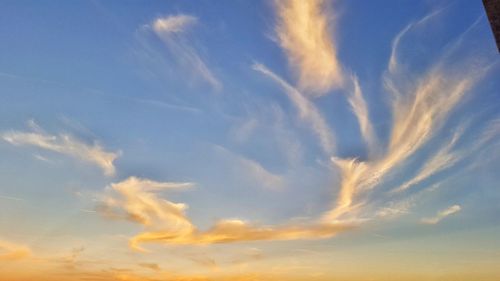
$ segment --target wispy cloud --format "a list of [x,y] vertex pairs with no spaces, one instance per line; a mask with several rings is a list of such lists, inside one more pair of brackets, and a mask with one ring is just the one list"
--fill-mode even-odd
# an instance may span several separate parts
[[299,117],[310,125],[313,132],[317,137],[325,153],[332,154],[335,150],[335,141],[334,136],[324,118],[314,104],[295,88],[290,85],[280,77],[263,65],[255,62],[253,69],[260,72],[273,80],[283,88],[291,101],[298,110]]
[[113,183],[107,188],[106,192],[101,199],[97,209],[100,213],[109,218],[129,220],[143,225],[148,227],[157,228],[168,229],[173,233],[189,232],[192,226],[185,214],[186,205],[181,203],[176,203],[157,197],[156,193],[163,190],[184,189],[194,185],[190,183],[158,182],[134,177],[130,177],[125,180],[117,183]]
[[156,32],[167,33],[180,33],[185,32],[187,28],[197,23],[197,18],[189,15],[179,14],[181,15],[170,16],[163,18],[159,18],[154,22],[153,27]]
[[299,88],[306,92],[316,96],[326,94],[329,90],[341,87],[344,80],[342,67],[337,56],[337,46],[332,34],[336,30],[331,25],[332,16],[327,6],[327,1],[321,0],[312,0],[308,1],[294,0],[285,0],[283,1],[275,1],[277,20],[276,31],[278,42],[287,54],[289,63],[292,69],[298,77]]
[[34,154],[33,157],[38,160],[48,163],[53,163],[53,161],[39,154]]
[[402,38],[410,32],[414,28],[425,24],[435,17],[441,13],[445,9],[438,9],[425,16],[416,22],[411,22],[396,35],[392,42],[391,47],[391,52],[388,64],[388,72],[393,73],[399,70],[400,63],[398,59],[398,52]]
[[144,231],[130,239],[130,245],[133,249],[143,251],[140,245],[144,243],[184,244],[191,245],[231,243],[246,241],[279,240],[308,239],[317,239],[331,237],[340,232],[353,228],[355,224],[339,223],[333,223],[295,224],[275,226],[263,226],[249,223],[239,219],[221,220],[208,230],[200,231],[184,213],[188,206],[182,203],[175,203],[163,198],[159,197],[158,192],[162,191],[190,187],[192,183],[181,183],[159,182],[131,177],[123,181],[111,184],[102,196],[98,210],[105,216],[109,218],[128,220],[143,225]]
[[107,218],[128,220],[143,225],[148,230],[156,230],[168,235],[176,237],[188,235],[194,231],[194,227],[184,212],[188,206],[182,203],[177,203],[158,197],[157,193],[163,190],[184,189],[194,185],[190,183],[158,182],[134,177],[130,177],[127,179],[117,183],[113,183],[108,187],[106,192],[100,199],[100,203],[96,209]]
[[27,258],[32,255],[31,254],[31,250],[26,246],[17,244],[3,240],[0,240],[0,261],[14,261],[23,259]]
[[211,85],[214,89],[218,90],[222,89],[222,85],[198,53],[198,52],[192,45],[188,43],[184,35],[188,29],[197,23],[198,19],[195,17],[188,15],[179,14],[158,18],[151,23],[151,28],[154,32],[162,41],[171,53],[172,57],[180,67],[182,67],[200,77]]
[[435,216],[421,219],[421,222],[425,224],[429,224],[433,225],[438,223],[445,218],[449,216],[458,213],[460,210],[461,212],[461,207],[458,205],[453,205],[448,208],[438,212]]
[[463,133],[465,128],[458,128],[450,141],[445,146],[440,149],[431,157],[427,160],[414,177],[404,183],[399,187],[393,191],[397,192],[401,192],[439,172],[443,170],[452,166],[464,157],[466,153],[461,153],[452,151],[455,144]]
[[198,114],[202,112],[200,109],[193,107],[182,105],[171,103],[166,102],[158,100],[147,99],[131,98],[131,100],[141,104],[150,105],[155,107],[162,108],[170,110],[174,110],[187,112],[189,113]]
[[10,200],[15,201],[24,201],[26,200],[21,198],[10,196],[0,195],[0,199]]
[[412,212],[412,210],[424,197],[433,195],[434,191],[441,187],[443,181],[433,184],[420,190],[415,193],[408,195],[402,196],[394,201],[385,202],[380,206],[376,206],[377,210],[375,211],[376,217],[381,218],[388,218],[392,219]]
[[262,226],[251,224],[241,220],[234,219],[232,220],[222,220],[216,223],[213,227],[206,231],[199,231],[193,232],[188,235],[181,236],[170,235],[164,232],[146,232],[136,236],[131,239],[131,245],[136,249],[140,243],[154,242],[156,243],[193,245],[200,244],[219,244],[250,241],[289,240],[306,239],[321,239],[333,237],[337,233],[352,229],[356,225],[345,224],[339,223],[323,224],[279,226]]
[[64,134],[52,135],[46,132],[37,125],[36,124],[31,126],[33,131],[10,131],[1,133],[0,135],[3,140],[17,146],[32,146],[70,156],[86,162],[94,164],[101,168],[108,177],[115,174],[115,168],[113,162],[120,154],[119,152],[107,152],[99,143],[95,142],[91,145],[88,144],[68,134]]
[[[384,76],[384,84],[392,98],[392,128],[387,147],[379,149],[384,152],[375,158],[364,161],[355,158],[351,159],[332,158],[333,163],[339,168],[341,176],[340,190],[335,208],[326,213],[324,217],[325,221],[334,220],[344,215],[354,215],[360,206],[369,202],[367,197],[370,190],[379,185],[390,172],[402,165],[437,134],[450,114],[479,81],[483,78],[490,68],[488,65],[472,67],[467,57],[460,61],[453,61],[454,66],[450,66],[449,53],[445,53],[426,70],[422,73],[412,70],[411,65],[404,69],[394,68]],[[403,190],[444,169],[454,164],[460,158],[451,150],[459,134],[448,145],[444,147],[435,156],[428,159],[415,178],[409,180],[398,189]],[[391,56],[393,66],[398,64],[396,56]],[[397,52],[398,44],[393,44],[393,53]],[[405,31],[397,36],[398,40],[409,31]],[[357,116],[363,116],[363,112],[358,109]],[[451,48],[446,52],[454,52],[457,48]],[[351,98],[351,105],[355,102]],[[358,100],[358,105],[363,103]]]
[[231,163],[231,167],[236,167],[239,171],[243,171],[239,174],[244,177],[246,176],[255,181],[261,184],[266,188],[275,189],[280,189],[284,187],[285,182],[284,178],[280,175],[273,173],[269,171],[256,161],[237,154],[232,152],[221,146],[215,146],[214,148],[216,152],[217,152],[228,158]]
[[360,127],[360,131],[363,138],[368,147],[369,156],[373,157],[377,155],[380,151],[379,143],[371,122],[369,114],[368,107],[365,100],[357,77],[353,75],[351,78],[353,83],[353,89],[351,94],[348,99],[350,105],[358,121]]

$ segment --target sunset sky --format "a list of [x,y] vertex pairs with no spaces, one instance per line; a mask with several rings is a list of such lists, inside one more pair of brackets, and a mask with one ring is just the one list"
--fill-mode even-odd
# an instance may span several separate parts
[[500,280],[500,56],[480,0],[366,0],[162,0],[154,1],[118,0],[32,1],[4,0],[0,2],[0,281],[230,281],[333,281]]

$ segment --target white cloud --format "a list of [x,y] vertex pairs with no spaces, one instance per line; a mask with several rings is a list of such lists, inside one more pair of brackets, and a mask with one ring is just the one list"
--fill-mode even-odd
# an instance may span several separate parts
[[357,77],[353,75],[351,78],[353,82],[354,88],[351,95],[349,96],[348,100],[355,115],[356,115],[360,128],[361,134],[364,140],[368,147],[369,156],[373,157],[377,155],[380,151],[379,143],[376,135],[374,131],[372,123],[370,119],[368,108],[365,100]]
[[130,247],[135,250],[146,251],[139,245],[146,243],[180,244],[189,245],[232,243],[248,241],[309,239],[319,239],[331,237],[339,232],[354,228],[356,224],[338,223],[295,224],[275,226],[264,226],[252,224],[238,219],[228,219],[220,220],[206,231],[199,231],[185,213],[188,205],[181,203],[175,203],[159,196],[158,193],[163,190],[180,189],[190,187],[192,183],[157,182],[151,180],[132,177],[120,182],[111,184],[99,200],[98,210],[104,217],[128,220],[144,226],[144,231],[130,239]]
[[464,153],[454,152],[452,150],[455,144],[464,132],[464,128],[458,128],[457,130],[449,142],[443,147],[438,150],[433,156],[429,158],[419,170],[416,176],[407,181],[392,192],[401,192],[439,172],[448,168],[452,166],[464,157],[466,155]]
[[37,125],[31,121],[30,122],[33,131],[30,132],[14,131],[5,132],[0,134],[2,139],[16,146],[32,146],[47,150],[56,152],[76,158],[83,161],[91,163],[101,168],[108,177],[115,174],[115,168],[113,162],[120,154],[120,153],[106,151],[100,144],[96,143],[90,145],[70,135],[66,134],[51,135],[45,132]]
[[164,18],[160,18],[156,19],[153,25],[155,32],[162,33],[174,33],[185,32],[187,28],[197,23],[197,18],[188,15],[184,15],[180,14],[181,15],[169,16]]
[[438,223],[445,218],[453,214],[455,214],[461,211],[461,207],[458,205],[453,205],[446,209],[438,212],[435,216],[421,219],[421,222],[425,224],[429,224],[433,225]]
[[342,67],[337,56],[337,45],[331,33],[335,30],[330,26],[332,17],[329,11],[326,1],[322,0],[283,0],[281,1],[275,1],[277,16],[277,21],[276,32],[279,43],[286,53],[288,57],[289,64],[298,77],[299,88],[307,93],[318,96],[327,93],[329,90],[341,87],[344,79]]
[[443,11],[443,9],[439,9],[418,20],[420,21],[410,23],[397,34],[393,40],[391,46],[391,52],[388,65],[388,72],[393,73],[399,71],[400,62],[398,60],[398,51],[402,38],[414,28],[425,24]]

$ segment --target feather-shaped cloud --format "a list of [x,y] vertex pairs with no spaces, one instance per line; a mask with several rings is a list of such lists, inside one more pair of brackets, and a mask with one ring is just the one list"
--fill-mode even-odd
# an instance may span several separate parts
[[68,134],[64,134],[52,135],[44,131],[40,127],[36,126],[34,131],[10,131],[1,133],[0,135],[3,140],[17,146],[31,146],[46,150],[57,152],[95,165],[102,169],[106,175],[111,176],[115,174],[115,167],[113,162],[119,157],[120,153],[107,151],[98,143],[88,144]]

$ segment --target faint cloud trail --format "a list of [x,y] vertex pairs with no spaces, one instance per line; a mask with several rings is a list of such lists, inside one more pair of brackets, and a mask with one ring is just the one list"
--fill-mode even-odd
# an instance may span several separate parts
[[313,103],[304,96],[296,89],[290,85],[280,77],[263,65],[264,64],[256,63],[251,67],[255,70],[265,75],[273,80],[283,88],[291,101],[297,109],[299,117],[311,125],[311,129],[318,139],[325,153],[331,155],[335,150],[335,141],[334,136],[329,127],[326,121]]
[[198,18],[188,15],[179,14],[156,19],[150,27],[154,32],[162,41],[172,54],[173,58],[179,66],[191,71],[207,82],[216,90],[222,90],[222,85],[209,68],[206,63],[200,56],[194,47],[188,45],[183,35],[187,30],[189,28],[198,22]]
[[434,217],[426,218],[421,219],[421,223],[426,224],[434,225],[438,223],[445,218],[451,215],[458,213],[462,208],[458,205],[453,205],[446,209],[438,212]]

